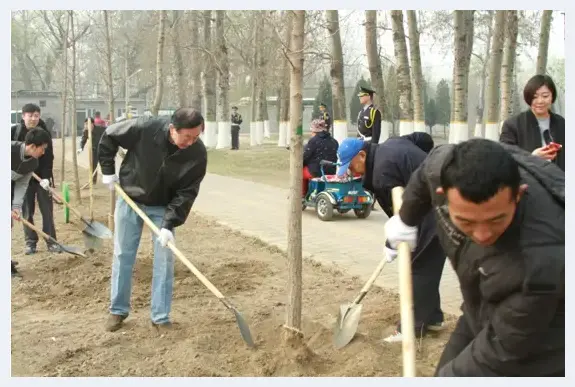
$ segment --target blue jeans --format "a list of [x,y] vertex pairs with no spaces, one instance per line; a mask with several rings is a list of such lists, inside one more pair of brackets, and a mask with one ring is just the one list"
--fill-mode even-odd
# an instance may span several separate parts
[[[115,216],[114,251],[111,282],[111,304],[109,310],[111,314],[125,316],[129,315],[130,305],[132,274],[144,223],[137,213],[119,196],[116,203]],[[173,289],[174,269],[174,262],[171,250],[160,245],[155,234],[151,233],[154,249],[151,307],[151,319],[154,324],[161,324],[169,322]],[[160,228],[166,208],[161,206],[149,206],[137,204],[142,211],[149,217],[156,226]]]

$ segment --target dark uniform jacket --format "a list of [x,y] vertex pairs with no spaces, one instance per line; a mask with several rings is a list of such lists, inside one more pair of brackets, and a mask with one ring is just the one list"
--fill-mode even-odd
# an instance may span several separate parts
[[[97,151],[100,140],[106,128],[101,126],[95,126],[94,124],[92,132],[92,150],[94,154],[97,154]],[[82,150],[83,150],[88,140],[88,134],[87,130],[84,130],[82,136],[80,146]]]
[[381,112],[377,109],[372,104],[365,108],[364,110],[363,106],[358,115],[357,123],[358,125],[358,137],[362,137],[367,141],[369,141],[374,144],[378,144],[381,133],[381,121],[382,119]]
[[237,113],[231,115],[231,122],[232,126],[239,126],[242,124],[243,120],[241,114]]
[[[44,121],[41,118],[37,126],[50,134],[50,140],[45,150],[45,153],[38,160],[38,166],[34,172],[42,179],[53,179],[53,162],[54,158],[52,138],[50,131],[48,130]],[[21,122],[11,127],[11,135],[12,141],[18,141],[23,142],[28,131],[22,119]],[[32,180],[32,182],[36,182],[36,180]]]
[[[512,145],[516,145],[530,153],[536,149],[542,147],[541,133],[537,119],[530,109],[508,119],[503,123],[500,138],[500,142]],[[552,162],[564,171],[565,167],[565,119],[558,114],[550,113],[550,126],[549,130],[552,140],[557,143],[562,145],[563,147]]]
[[[433,146],[433,140],[428,133],[417,132],[412,134],[399,137],[393,137],[380,144],[369,144],[367,150],[366,168],[363,180],[363,186],[369,191],[375,193],[375,198],[388,217],[393,216],[393,211],[391,191],[396,186],[406,187],[412,174],[423,162]],[[436,237],[433,211],[429,211],[427,215],[419,226],[417,248],[412,255],[412,260],[416,260],[430,242]]]
[[[337,152],[339,144],[329,133],[324,131],[325,132],[320,132],[311,138],[305,146],[303,154],[303,166],[308,168],[312,176],[317,177],[321,176],[320,161],[325,160],[336,162],[338,161]],[[334,174],[336,170],[336,166],[324,166],[324,172],[328,175]]]
[[485,247],[476,244],[455,228],[449,217],[445,196],[436,194],[435,190],[440,186],[440,170],[454,145],[444,145],[436,147],[412,177],[404,193],[400,217],[408,225],[415,226],[431,208],[435,211],[438,237],[459,279],[463,300],[463,316],[475,337],[462,352],[440,369],[437,376],[543,376],[561,374],[565,368],[565,293],[564,288],[565,234],[564,230],[565,212],[564,208],[565,186],[564,173],[555,165],[532,155],[517,147],[503,144],[519,164],[522,181],[529,186],[518,205],[515,217],[510,226],[493,246]]
[[119,146],[127,150],[120,169],[119,176],[120,184],[127,194],[136,202],[151,206],[167,206],[162,227],[170,230],[183,224],[186,220],[199,191],[200,185],[206,173],[207,161],[207,151],[201,139],[185,149],[179,149],[168,141],[170,118],[141,117],[124,121],[109,126],[102,136],[98,151],[102,175],[115,175],[115,157]]

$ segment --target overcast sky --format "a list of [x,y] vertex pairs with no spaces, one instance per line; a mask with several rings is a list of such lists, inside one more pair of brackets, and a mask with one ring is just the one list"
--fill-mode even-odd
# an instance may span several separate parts
[[[365,18],[363,9],[350,11],[341,10],[339,14],[340,18],[340,26],[342,34],[342,43],[344,47],[344,53],[347,53],[348,58],[344,58],[344,63],[349,63],[357,59],[359,63],[363,63],[364,69],[368,70],[365,52],[365,30],[363,25]],[[420,46],[423,74],[431,76],[432,82],[436,82],[443,78],[451,78],[453,69],[453,56],[450,50],[445,56],[436,47],[433,51],[433,41],[426,35],[421,35],[420,40]],[[549,45],[549,62],[553,57],[564,58],[565,48],[563,15],[556,11],[553,17],[552,28]],[[392,59],[394,56],[392,35],[391,31],[384,31],[378,39],[378,43],[381,47],[381,52]],[[533,62],[525,55],[520,56],[522,70],[529,70],[529,63],[534,70],[538,50],[536,46],[528,50]]]

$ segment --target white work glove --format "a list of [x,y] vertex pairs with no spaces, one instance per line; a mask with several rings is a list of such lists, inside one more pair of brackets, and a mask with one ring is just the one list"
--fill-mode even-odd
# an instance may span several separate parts
[[49,191],[50,186],[50,182],[49,179],[44,179],[40,180],[39,184],[44,190]]
[[82,151],[82,149],[78,149],[77,152],[78,156]]
[[406,242],[409,246],[411,251],[414,251],[417,245],[417,239],[418,227],[411,227],[404,224],[399,215],[394,215],[386,222],[384,226],[385,234],[388,244],[391,249],[397,249],[400,242]]
[[173,243],[175,242],[173,233],[169,230],[164,228],[162,228],[159,233],[158,240],[161,246],[163,247],[167,247],[168,242],[172,242]]
[[389,248],[388,246],[384,246],[384,254],[385,252],[387,262],[390,263],[394,261],[397,257],[398,255],[398,251],[394,249]]
[[102,183],[106,185],[108,185],[108,188],[111,190],[109,191],[114,191],[115,189],[115,182],[116,184],[119,180],[118,178],[115,174],[113,175],[103,175],[102,178]]

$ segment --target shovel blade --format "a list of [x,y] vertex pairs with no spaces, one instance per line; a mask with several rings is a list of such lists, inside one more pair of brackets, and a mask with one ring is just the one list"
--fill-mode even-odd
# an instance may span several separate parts
[[249,347],[255,347],[250,331],[250,330],[247,323],[239,311],[238,311],[233,307],[229,308],[232,310],[234,314],[242,337]]
[[94,236],[86,231],[87,230],[83,230],[82,235],[83,233],[84,244],[87,250],[98,250],[102,245],[102,239],[98,237]]
[[101,239],[111,239],[113,235],[112,231],[100,222],[93,221],[88,224],[87,224],[85,230],[84,228],[84,232]]
[[78,256],[85,258],[86,258],[86,256],[84,252],[80,248],[72,246],[68,246],[60,244],[59,243],[59,247],[65,252],[69,253],[73,255]]
[[343,348],[345,346],[353,339],[357,330],[361,314],[362,304],[348,304],[346,305],[341,305],[337,321],[336,322],[334,332],[334,344],[337,349]]

